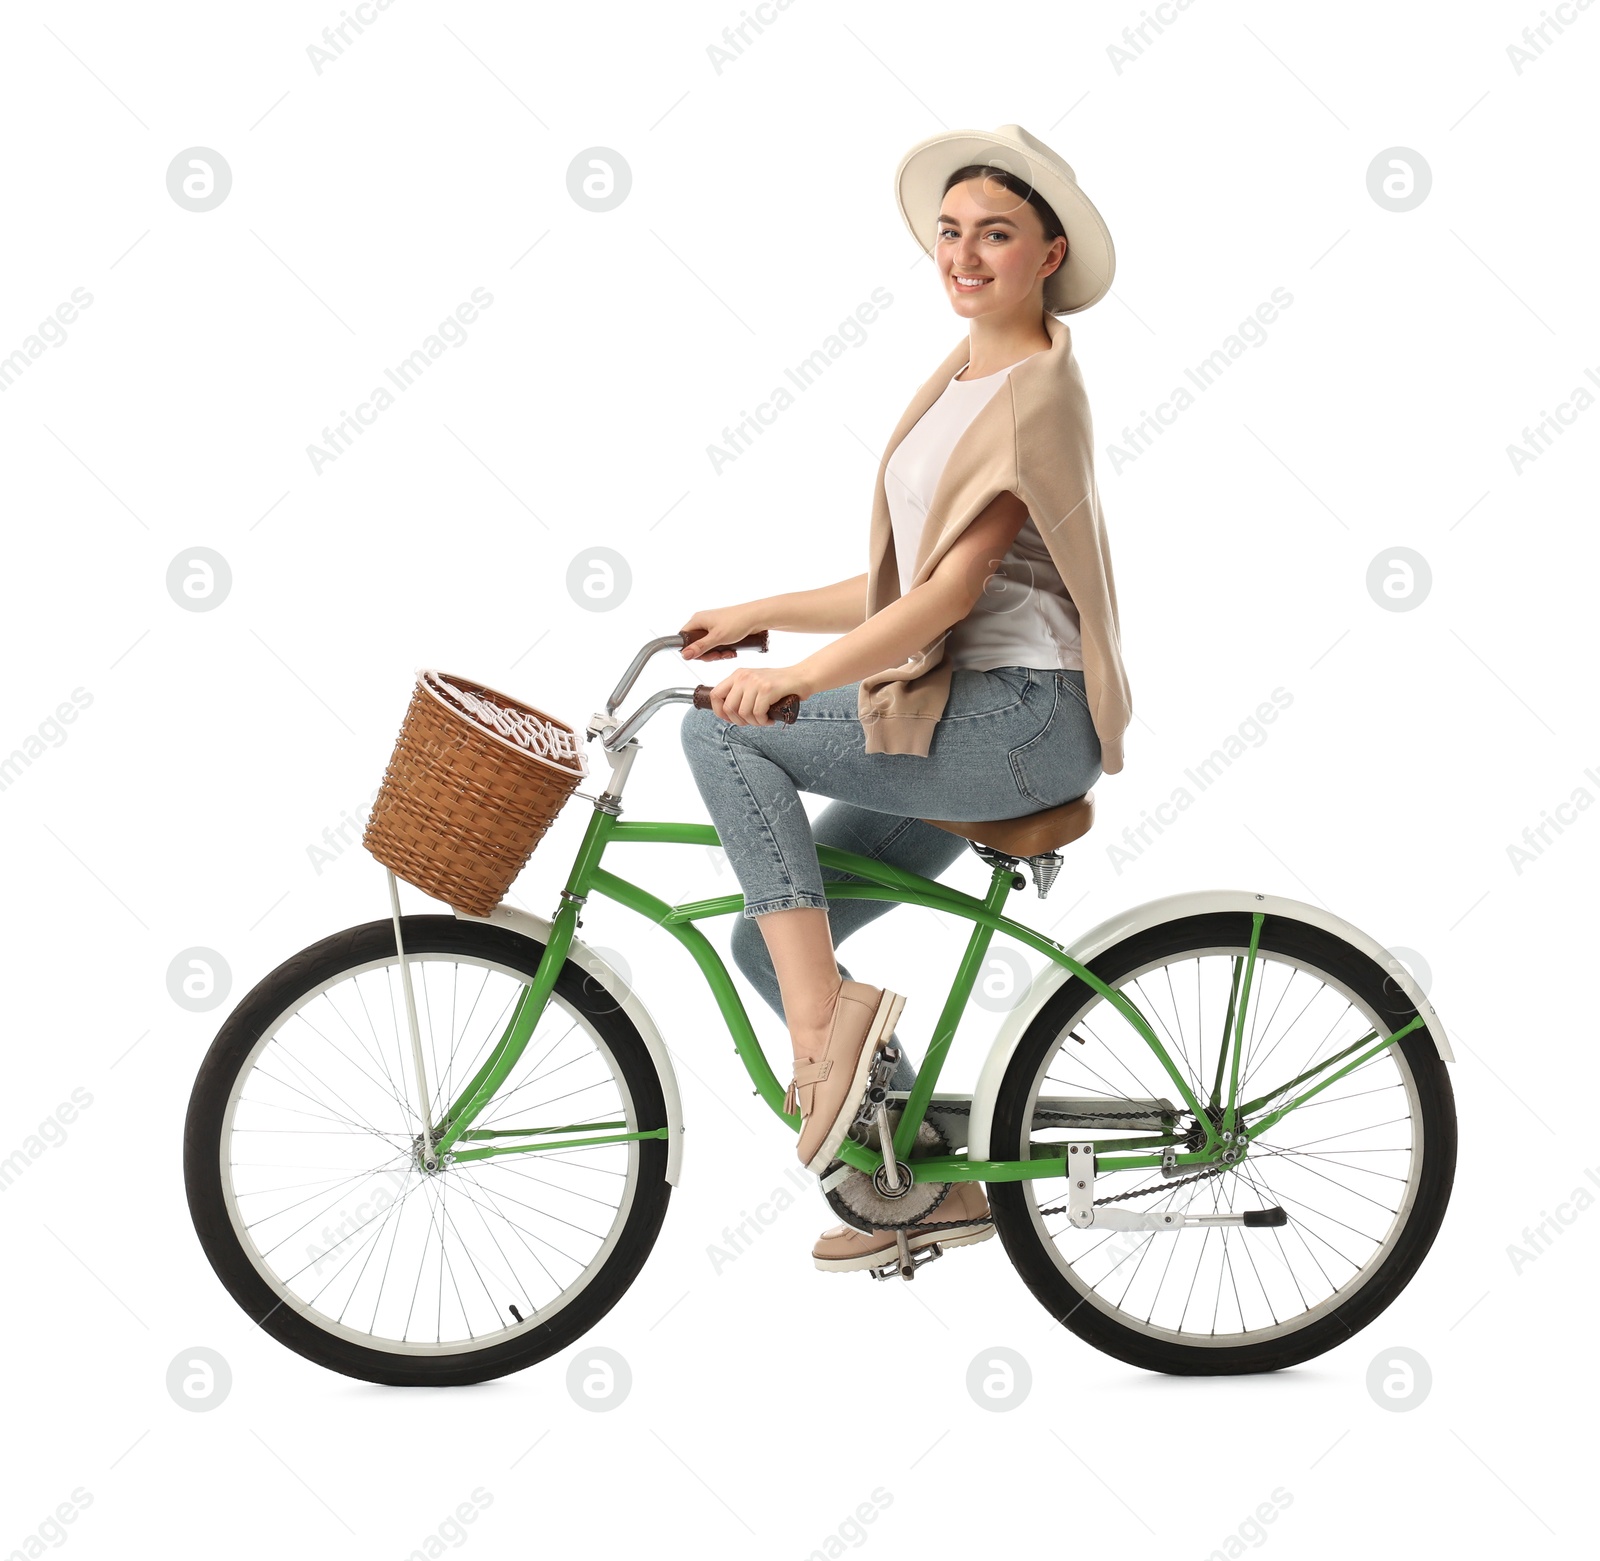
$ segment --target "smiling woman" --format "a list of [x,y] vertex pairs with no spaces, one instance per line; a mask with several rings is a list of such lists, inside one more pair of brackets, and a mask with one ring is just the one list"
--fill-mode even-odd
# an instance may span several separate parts
[[[1021,179],[1003,169],[975,163],[951,173],[945,201],[938,218],[938,248],[935,261],[956,297],[971,297],[990,288],[1009,299],[1028,292],[1037,278],[1037,265],[1029,266],[1031,246],[1014,242],[1039,231],[1046,244],[1045,261],[1054,271],[1066,258],[1069,244],[1059,219],[1044,200]],[[1020,200],[1033,209],[1037,222],[1015,215]],[[967,378],[982,378],[987,371],[980,365]]]
[[[711,690],[709,707],[685,714],[681,738],[700,790],[744,893],[744,913],[733,938],[734,959],[788,1026],[795,1061],[788,1110],[803,1117],[798,1157],[818,1177],[828,1176],[872,1077],[894,1065],[889,1088],[909,1089],[915,1076],[894,1035],[901,995],[848,978],[833,945],[893,902],[827,898],[816,844],[834,845],[934,877],[965,849],[962,836],[929,820],[1011,820],[1080,799],[1100,773],[1121,768],[1120,740],[1131,711],[1121,657],[1109,552],[1094,479],[1089,411],[1067,329],[1055,316],[1086,308],[1106,292],[1115,265],[1108,232],[1062,159],[1014,124],[990,134],[948,132],[911,150],[896,175],[901,210],[968,331],[903,414],[878,471],[866,573],[815,588],[693,614],[683,626],[688,660],[770,629],[837,636],[791,667],[738,669]],[[908,1230],[910,1247],[968,1245],[994,1233],[976,1182],[937,1190],[938,1224]],[[836,1271],[873,1267],[900,1238],[894,1231],[839,1226],[813,1248],[816,1267]],[[793,725],[775,726],[771,707],[790,694],[802,700]],[[832,799],[814,829],[798,795],[807,791]]]

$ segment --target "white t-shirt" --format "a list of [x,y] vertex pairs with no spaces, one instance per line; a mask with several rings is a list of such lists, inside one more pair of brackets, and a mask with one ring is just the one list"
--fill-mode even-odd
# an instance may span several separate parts
[[[951,666],[984,669],[1006,666],[1083,670],[1079,616],[1031,516],[1025,523],[969,615],[951,629],[944,657]],[[902,595],[910,590],[922,531],[936,486],[956,442],[1005,381],[1009,368],[973,381],[954,377],[892,453],[884,475]]]

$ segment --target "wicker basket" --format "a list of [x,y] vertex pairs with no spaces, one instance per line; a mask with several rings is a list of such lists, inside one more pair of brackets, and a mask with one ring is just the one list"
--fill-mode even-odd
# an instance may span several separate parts
[[586,761],[573,728],[504,694],[461,677],[422,670],[363,837],[365,848],[399,877],[464,913],[485,916],[501,900],[566,800],[587,774]]

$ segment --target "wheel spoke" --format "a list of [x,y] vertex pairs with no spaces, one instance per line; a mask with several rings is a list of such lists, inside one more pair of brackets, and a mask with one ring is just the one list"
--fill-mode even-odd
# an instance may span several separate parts
[[[643,1144],[634,1140],[462,1162],[450,1155],[430,1173],[418,1162],[418,1119],[405,1017],[397,996],[399,965],[391,953],[323,983],[265,1028],[234,1084],[224,1119],[224,1191],[235,1207],[234,1227],[250,1262],[285,1304],[324,1329],[384,1350],[460,1355],[552,1316],[578,1294],[607,1254],[632,1206]],[[554,994],[520,1056],[473,1126],[564,1127],[574,1118],[639,1123],[618,1062],[584,1011]],[[498,1046],[531,975],[491,961],[415,950],[407,943],[435,1119]]]
[[[1066,1201],[1064,1179],[1034,1181],[1029,1197],[1035,1231],[1073,1287],[1124,1326],[1162,1340],[1208,1346],[1246,1343],[1303,1328],[1338,1304],[1380,1263],[1405,1215],[1421,1168],[1411,1074],[1396,1048],[1379,1052],[1247,1146],[1244,1158],[1218,1175],[1168,1188],[1159,1169],[1099,1170],[1097,1199],[1142,1193],[1119,1208],[1223,1214],[1274,1207],[1287,1210],[1287,1227],[1189,1226],[1174,1230],[1081,1229],[1065,1217],[1038,1213]],[[1266,940],[1260,944],[1249,1011],[1239,1038],[1240,1100],[1264,1096],[1263,1114],[1295,1096],[1289,1082],[1343,1049],[1383,1024],[1313,965],[1278,951]],[[1221,1029],[1248,946],[1186,950],[1138,967],[1110,983],[1143,1014],[1198,1098],[1205,1101],[1220,1055],[1225,1078],[1234,1037]],[[1170,1090],[1170,1076],[1147,1042],[1106,999],[1090,992],[1077,1011],[1063,1017],[1037,1068],[1024,1113],[1036,1112],[1042,1095],[1058,1093],[1104,1102],[1105,1111],[1129,1110]],[[1050,1139],[1031,1133],[1032,1154],[1061,1152]],[[1096,1136],[1086,1127],[1070,1130],[1074,1140]],[[1299,1112],[1315,1107],[1323,1114],[1304,1120]]]

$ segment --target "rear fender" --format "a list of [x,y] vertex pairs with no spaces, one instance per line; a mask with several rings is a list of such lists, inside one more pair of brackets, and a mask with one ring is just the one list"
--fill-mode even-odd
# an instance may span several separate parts
[[[1221,912],[1259,912],[1312,925],[1356,947],[1376,961],[1401,988],[1425,1022],[1442,1061],[1455,1061],[1437,1012],[1408,969],[1374,938],[1326,909],[1283,897],[1236,890],[1205,890],[1167,896],[1117,913],[1081,936],[1066,952],[1084,965],[1127,938],[1168,921]],[[1023,1037],[1048,1000],[1073,974],[1053,960],[1032,984],[1026,998],[1004,1020],[981,1071],[972,1101],[969,1158],[989,1160],[992,1118],[1002,1080]]]

